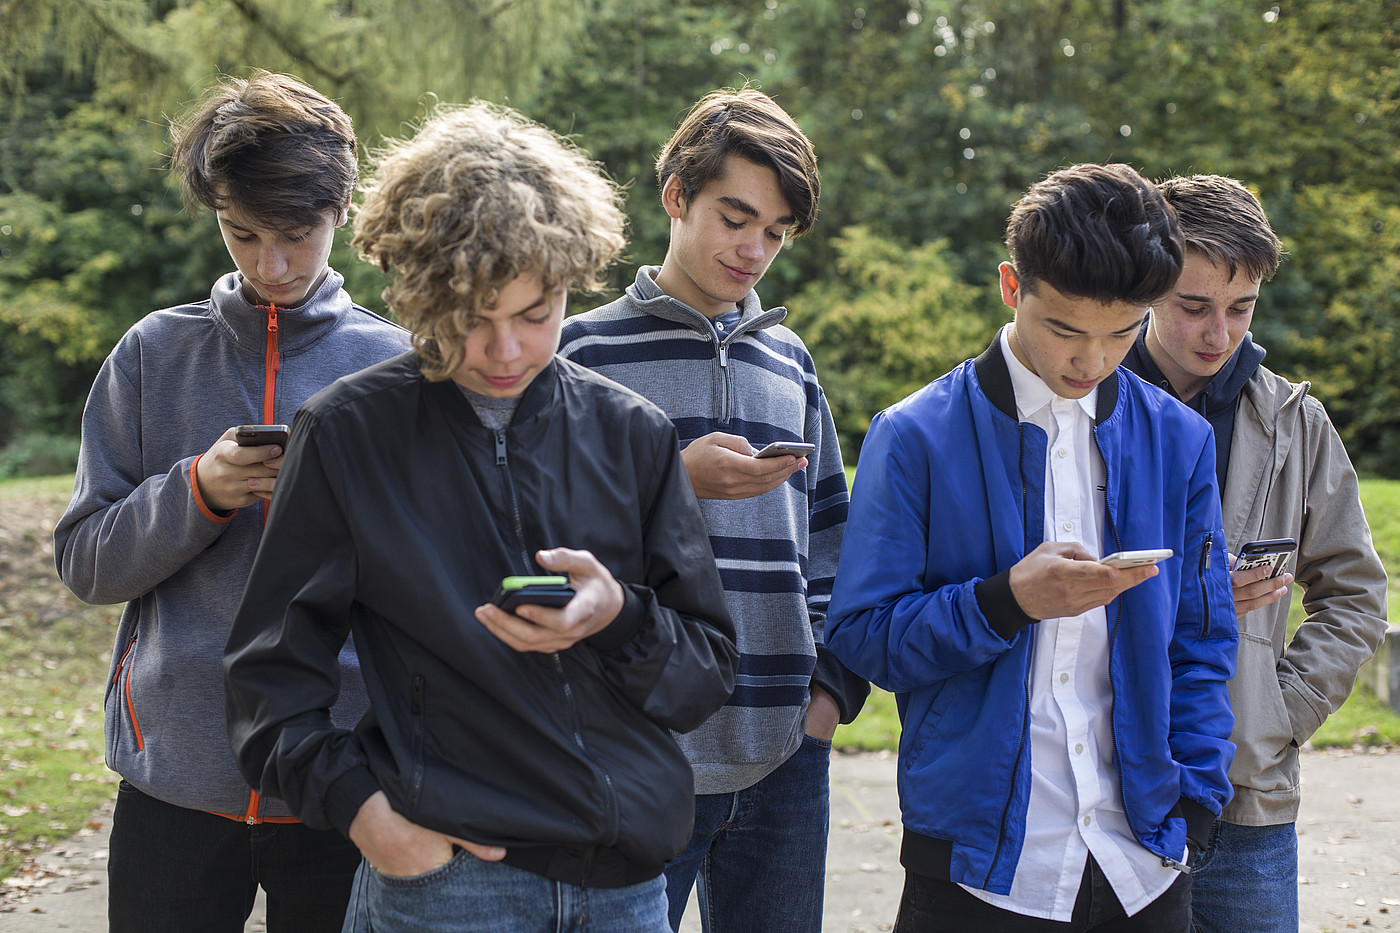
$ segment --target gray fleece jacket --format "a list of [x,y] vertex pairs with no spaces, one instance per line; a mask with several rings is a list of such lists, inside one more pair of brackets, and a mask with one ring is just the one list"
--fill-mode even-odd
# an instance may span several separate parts
[[[54,531],[58,575],[75,594],[88,603],[124,603],[105,699],[106,764],[141,791],[166,802],[250,822],[290,818],[282,801],[260,801],[235,768],[225,728],[222,652],[260,539],[264,509],[256,506],[219,514],[205,504],[192,481],[196,461],[230,425],[290,421],[303,400],[338,378],[401,353],[410,345],[406,331],[352,303],[339,274],[333,271],[303,306],[270,313],[243,298],[240,273],[226,274],[213,285],[211,299],[151,313],[131,328],[104,362],[84,408],[81,451],[72,501]],[[349,646],[342,654],[341,723],[354,724],[366,706],[357,660]]]

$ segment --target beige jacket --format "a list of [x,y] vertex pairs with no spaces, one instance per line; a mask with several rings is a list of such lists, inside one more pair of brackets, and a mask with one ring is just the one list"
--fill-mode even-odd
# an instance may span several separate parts
[[1386,574],[1375,551],[1359,498],[1357,477],[1346,452],[1321,403],[1307,395],[1309,383],[1293,384],[1261,366],[1241,392],[1223,501],[1224,528],[1231,554],[1248,541],[1293,536],[1300,544],[1290,567],[1302,589],[1306,618],[1290,641],[1286,630],[1290,597],[1240,617],[1237,674],[1228,687],[1237,722],[1231,738],[1238,748],[1229,775],[1236,794],[1221,818],[1242,825],[1271,825],[1296,821],[1300,799],[1298,748],[1349,695],[1358,669],[1375,652],[1387,629]]

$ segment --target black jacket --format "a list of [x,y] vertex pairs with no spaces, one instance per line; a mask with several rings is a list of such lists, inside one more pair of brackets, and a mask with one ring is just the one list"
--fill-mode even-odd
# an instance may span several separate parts
[[[718,572],[669,420],[645,398],[559,358],[532,380],[508,429],[486,429],[454,382],[428,383],[411,353],[343,379],[314,397],[297,413],[266,531],[227,645],[228,729],[243,776],[262,793],[283,798],[307,825],[347,830],[362,802],[382,788],[397,811],[420,826],[507,849],[507,862],[568,883],[609,887],[653,878],[689,839],[693,815],[691,771],[669,730],[691,730],[722,705],[733,690],[737,656]],[[534,551],[555,545],[590,550],[624,585],[626,605],[616,621],[592,638],[556,655],[517,653],[495,638],[472,615],[507,574],[540,574]],[[331,722],[329,711],[339,688],[336,659],[349,630],[358,650],[372,708],[352,732]]]

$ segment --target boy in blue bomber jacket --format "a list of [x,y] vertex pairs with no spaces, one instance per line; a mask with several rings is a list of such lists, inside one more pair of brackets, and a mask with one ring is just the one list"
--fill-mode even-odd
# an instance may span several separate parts
[[[122,778],[113,819],[109,865],[109,922],[111,931],[242,930],[260,884],[267,892],[270,931],[339,931],[359,857],[343,836],[302,826],[283,803],[252,791],[234,766],[223,718],[222,651],[259,541],[282,463],[282,445],[240,446],[234,439],[239,423],[288,423],[302,402],[337,378],[401,353],[408,347],[407,332],[352,302],[341,275],[327,265],[335,229],[343,223],[358,172],[356,140],[349,116],[331,100],[289,76],[260,73],[223,82],[173,127],[172,169],[180,178],[187,207],[212,210],[236,270],[218,279],[206,299],[151,313],[133,326],[107,357],[94,383],[83,414],[82,445],[72,501],[54,531],[57,573],[74,593],[89,603],[124,603],[105,700],[106,762]],[[352,723],[366,706],[356,654],[349,648],[340,657],[343,697],[336,717]]]
[[[901,933],[966,929],[1180,931],[1189,925],[1188,846],[1199,848],[1231,792],[1226,773],[1233,752],[1227,682],[1233,672],[1237,634],[1227,572],[1210,426],[1164,393],[1119,368],[1152,302],[1169,290],[1182,269],[1183,243],[1174,214],[1154,187],[1127,166],[1079,165],[1037,182],[1013,209],[1006,236],[1011,259],[1000,266],[1001,297],[1016,313],[987,351],[877,416],[865,441],[827,629],[831,649],[856,671],[896,693],[903,724],[899,762],[906,882],[895,929]],[[1169,548],[1172,555],[1154,566],[1116,568],[1099,560],[1110,552]]]
[[[789,236],[802,235],[815,221],[819,191],[816,157],[809,141],[791,117],[761,91],[713,91],[693,107],[660,153],[656,172],[672,233],[663,265],[642,267],[622,298],[566,322],[560,354],[628,386],[662,407],[679,431],[687,475],[700,503],[737,632],[740,683],[729,703],[695,732],[679,737],[696,775],[695,828],[689,847],[666,867],[671,926],[678,929],[691,890],[698,882],[705,929],[718,933],[761,929],[770,933],[817,933],[821,928],[828,826],[830,741],[838,722],[854,719],[868,692],[868,684],[845,669],[826,648],[823,629],[847,507],[847,488],[834,424],[810,356],[798,335],[782,325],[786,308],[764,309],[754,288]],[[753,456],[769,443],[794,441],[813,445],[807,455]]]

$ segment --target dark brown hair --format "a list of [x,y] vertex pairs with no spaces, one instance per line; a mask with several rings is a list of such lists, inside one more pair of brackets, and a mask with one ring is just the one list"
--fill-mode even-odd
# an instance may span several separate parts
[[357,176],[356,140],[350,118],[338,105],[294,77],[257,71],[248,79],[228,78],[209,90],[196,108],[171,125],[172,150],[171,167],[181,181],[185,206],[193,214],[203,207],[216,212],[234,205],[240,213],[278,229],[293,230],[323,223],[326,210],[339,212],[353,192]]
[[792,118],[768,96],[750,87],[738,90],[724,89],[711,92],[694,105],[662,150],[656,164],[658,184],[663,187],[670,176],[677,176],[682,197],[689,203],[708,183],[722,176],[726,156],[735,155],[777,171],[780,190],[794,217],[792,236],[800,236],[815,224],[820,188],[816,156],[810,142]]
[[1226,265],[1232,279],[1241,268],[1252,279],[1267,281],[1277,272],[1282,256],[1281,242],[1274,232],[1258,200],[1238,180],[1218,175],[1200,174],[1169,179],[1158,184],[1163,195],[1176,211],[1187,249],[1196,251],[1216,265]]
[[1014,206],[1007,227],[1006,244],[1020,284],[1033,292],[1041,280],[1066,295],[1109,303],[1123,301],[1147,305],[1169,292],[1179,277],[1183,262],[1183,240],[1174,212],[1157,188],[1126,164],[1083,164],[1056,171],[1033,185]]

